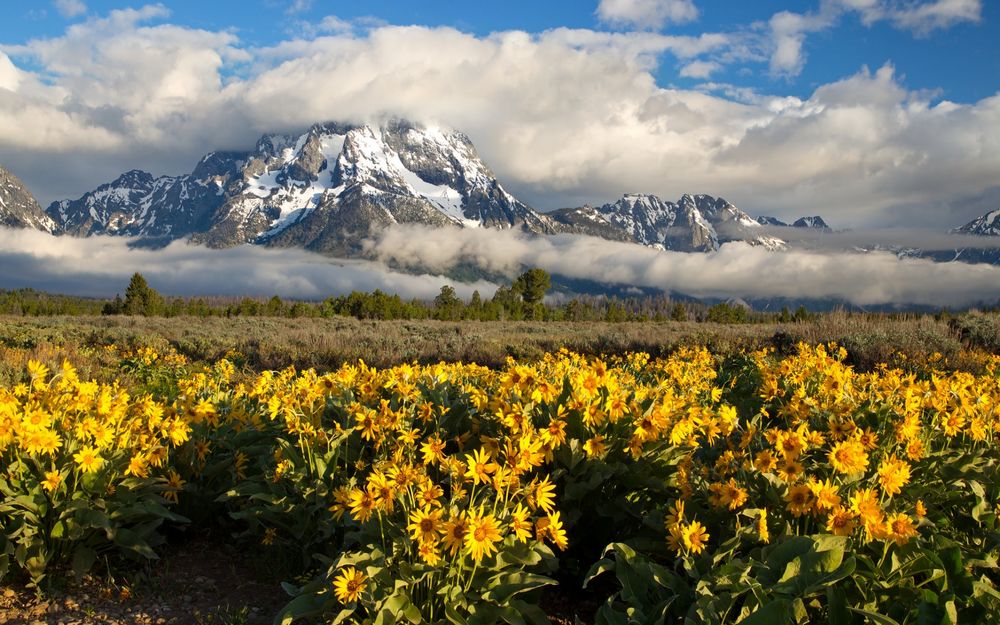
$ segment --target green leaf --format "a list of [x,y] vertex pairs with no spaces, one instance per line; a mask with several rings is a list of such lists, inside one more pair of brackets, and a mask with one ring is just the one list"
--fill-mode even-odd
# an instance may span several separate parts
[[[313,594],[304,594],[295,598],[284,607],[274,619],[274,625],[290,625],[295,619],[305,619],[322,615],[329,600],[325,597]],[[346,618],[342,612],[338,615],[338,619]],[[349,611],[353,614],[353,608]]]
[[793,615],[792,602],[784,598],[779,598],[770,602],[737,623],[741,625],[779,625],[783,623],[793,623]]
[[503,605],[510,601],[515,595],[548,585],[553,585],[557,583],[553,579],[540,575],[523,572],[516,572],[512,573],[502,573],[495,576],[488,583],[487,591],[482,595],[484,599]]
[[850,610],[855,613],[864,616],[869,621],[878,625],[900,625],[897,621],[887,616],[875,612],[853,607],[849,607]]

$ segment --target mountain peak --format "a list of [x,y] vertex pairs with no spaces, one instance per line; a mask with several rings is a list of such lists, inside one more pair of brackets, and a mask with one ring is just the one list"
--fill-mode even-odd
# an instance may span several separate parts
[[792,227],[805,228],[809,228],[825,230],[830,230],[829,226],[828,226],[821,216],[806,216],[798,219],[792,223]]
[[1000,208],[979,217],[960,227],[953,230],[955,233],[985,236],[1000,236]]

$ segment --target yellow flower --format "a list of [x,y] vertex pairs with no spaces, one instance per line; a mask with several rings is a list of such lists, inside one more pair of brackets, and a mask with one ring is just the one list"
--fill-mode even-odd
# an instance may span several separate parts
[[568,543],[566,533],[561,522],[559,512],[555,512],[539,519],[536,523],[536,539],[540,541],[546,539],[550,540],[555,546],[561,550],[566,550]]
[[484,556],[488,557],[496,552],[496,543],[501,540],[500,528],[494,516],[490,513],[484,514],[480,511],[469,514],[468,529],[464,536],[465,546],[475,563],[479,563]]
[[489,474],[494,473],[499,467],[497,464],[492,462],[489,455],[485,449],[480,448],[471,454],[466,454],[466,458],[468,467],[465,477],[471,479],[474,484],[485,483],[489,481]]
[[918,499],[915,505],[915,514],[919,517],[925,517],[927,512],[926,508],[922,500]]
[[185,482],[177,472],[169,470],[166,486],[166,491],[164,494],[164,498],[175,503],[178,503],[178,493],[182,488]]
[[518,541],[525,542],[531,537],[531,529],[532,525],[529,519],[529,512],[523,505],[519,503],[511,514],[510,529]]
[[696,554],[700,553],[705,547],[710,536],[707,532],[705,527],[701,525],[698,521],[694,521],[682,527],[682,537],[685,548],[690,552]]
[[409,514],[410,524],[406,526],[412,538],[421,544],[431,544],[436,543],[440,535],[441,529],[441,521],[442,511],[439,509],[423,508],[414,511]]
[[451,517],[444,525],[444,536],[443,540],[446,547],[452,555],[458,552],[464,544],[465,538],[469,529],[469,523],[462,512]]
[[358,600],[361,594],[366,588],[366,575],[352,567],[347,567],[341,571],[334,581],[333,585],[336,597],[344,604],[352,603]]
[[838,536],[848,536],[853,532],[857,524],[855,519],[857,515],[851,510],[838,506],[830,511],[826,527],[827,531]]
[[885,493],[891,497],[901,492],[901,488],[910,481],[910,466],[907,462],[897,459],[893,454],[881,464],[878,470],[879,479]]
[[528,499],[529,506],[533,508],[540,508],[547,513],[552,513],[554,506],[554,495],[555,487],[549,480],[548,474],[540,482],[535,477],[530,486],[530,495]]
[[445,442],[435,435],[428,438],[425,442],[421,444],[421,450],[423,457],[423,463],[426,465],[432,465],[441,462],[445,458],[444,454]]
[[784,499],[788,502],[787,508],[796,517],[802,516],[810,512],[813,506],[812,492],[807,484],[798,484],[790,487]]
[[809,488],[816,501],[814,504],[816,509],[822,511],[832,509],[840,505],[841,499],[837,492],[836,487],[828,480],[822,481],[810,479],[808,483]]
[[47,471],[45,474],[45,478],[42,482],[42,486],[49,492],[54,492],[62,482],[62,476],[60,472],[56,471]]
[[904,513],[898,513],[887,519],[888,534],[887,538],[894,540],[899,546],[905,543],[918,534],[911,518]]
[[418,553],[421,559],[427,564],[431,566],[435,566],[440,563],[441,559],[437,544],[435,543],[420,543],[418,547]]
[[606,452],[607,448],[605,442],[605,437],[601,435],[596,435],[584,443],[584,450],[588,458],[598,458],[603,456]]
[[828,456],[829,461],[834,470],[840,473],[849,474],[854,474],[862,471],[868,466],[868,456],[862,443],[856,439],[850,439],[839,443],[833,447]]
[[757,521],[757,532],[761,541],[765,543],[769,543],[769,531],[767,523],[767,509],[761,509]]
[[367,522],[371,517],[376,507],[375,498],[369,490],[365,489],[355,489],[351,491],[349,508],[353,518],[361,523]]
[[104,461],[97,450],[93,447],[87,445],[74,455],[74,459],[81,470],[85,473],[89,473],[96,472],[103,465]]

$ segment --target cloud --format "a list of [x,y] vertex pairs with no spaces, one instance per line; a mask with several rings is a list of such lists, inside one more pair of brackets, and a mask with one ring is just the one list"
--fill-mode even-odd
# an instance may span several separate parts
[[293,15],[309,11],[312,8],[313,0],[291,0],[288,5],[285,11],[286,15]]
[[531,237],[515,233],[471,229],[459,230],[399,226],[386,231],[381,238],[370,243],[370,251],[381,260],[443,272],[459,264],[471,263],[508,276],[529,265],[568,277],[660,289],[697,297],[832,299],[864,306],[891,305],[965,306],[1000,300],[1000,266],[957,263],[936,263],[926,260],[899,257],[887,252],[860,253],[801,251],[776,253],[742,243],[725,243],[718,252],[705,254],[665,252],[639,246],[580,236]]
[[[739,37],[721,33],[688,36],[562,28],[535,34],[509,30],[481,37],[449,28],[407,27],[330,20],[323,29],[264,48],[248,48],[234,32],[201,30],[163,23],[170,16],[164,6],[154,5],[91,18],[69,27],[63,35],[0,48],[0,162],[21,176],[43,203],[79,195],[135,166],[159,174],[184,173],[210,150],[250,148],[263,132],[292,132],[324,120],[369,121],[395,115],[466,131],[508,190],[540,209],[605,202],[628,192],[648,192],[674,199],[687,192],[723,196],[751,213],[790,218],[816,213],[847,228],[905,224],[949,229],[1000,205],[995,173],[1000,169],[1000,95],[969,103],[935,101],[930,94],[907,90],[890,64],[823,85],[806,98],[751,92],[713,84],[693,90],[659,87],[653,74],[667,56],[692,72],[709,73],[714,60],[746,45]],[[803,25],[795,18],[787,18],[789,34]]]
[[704,79],[709,78],[711,74],[721,69],[722,66],[718,63],[713,61],[702,61],[700,60],[689,63],[683,67],[679,73],[681,77],[697,78]]
[[[249,246],[217,250],[177,241],[162,249],[131,248],[127,239],[108,237],[83,238],[54,237],[39,231],[0,229],[0,283],[6,288],[30,287],[46,291],[87,296],[110,297],[122,291],[132,273],[141,272],[158,291],[171,296],[269,296],[313,300],[351,292],[379,289],[407,298],[432,299],[444,284],[452,285],[461,297],[468,298],[475,289],[490,297],[498,285],[485,281],[463,284],[443,277],[452,267],[473,264],[493,273],[514,276],[526,267],[539,267],[566,277],[665,290],[696,297],[731,298],[833,299],[863,306],[901,305],[964,306],[995,302],[1000,298],[1000,267],[899,258],[889,253],[849,253],[823,250],[775,253],[740,243],[725,244],[718,252],[709,254],[667,252],[583,236],[534,237],[511,231],[395,226],[367,243],[374,261],[332,259],[297,249],[273,249]],[[388,262],[404,268],[422,267],[423,273],[413,275],[389,268]]]
[[685,23],[697,19],[699,12],[692,0],[601,0],[596,12],[601,20],[611,24],[634,27],[641,29],[659,29],[668,23]]
[[87,7],[85,3],[81,0],[54,0],[54,4],[58,12],[65,18],[72,18],[86,13]]
[[484,294],[492,294],[497,286],[485,281],[468,284],[433,275],[413,275],[395,272],[380,264],[363,261],[339,261],[300,250],[274,249],[246,246],[224,250],[213,250],[179,241],[159,250],[128,247],[130,241],[121,238],[99,237],[80,239],[53,236],[37,231],[0,228],[0,283],[6,288],[30,287],[51,292],[87,296],[111,297],[122,292],[132,273],[141,272],[154,288],[169,296],[272,296],[316,300],[357,290],[368,291],[378,289],[407,298],[432,299],[444,284],[451,284],[460,296],[468,298],[476,288]]

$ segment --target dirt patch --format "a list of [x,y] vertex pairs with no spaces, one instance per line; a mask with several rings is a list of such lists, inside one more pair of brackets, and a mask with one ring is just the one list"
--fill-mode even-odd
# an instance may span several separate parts
[[233,548],[197,539],[167,550],[162,559],[146,569],[134,571],[121,578],[87,576],[79,583],[71,582],[64,588],[52,590],[40,598],[32,589],[16,585],[4,587],[0,592],[0,624],[13,625],[263,625],[272,623],[275,615],[290,598],[282,591],[278,580],[262,578],[247,556],[239,553]]

